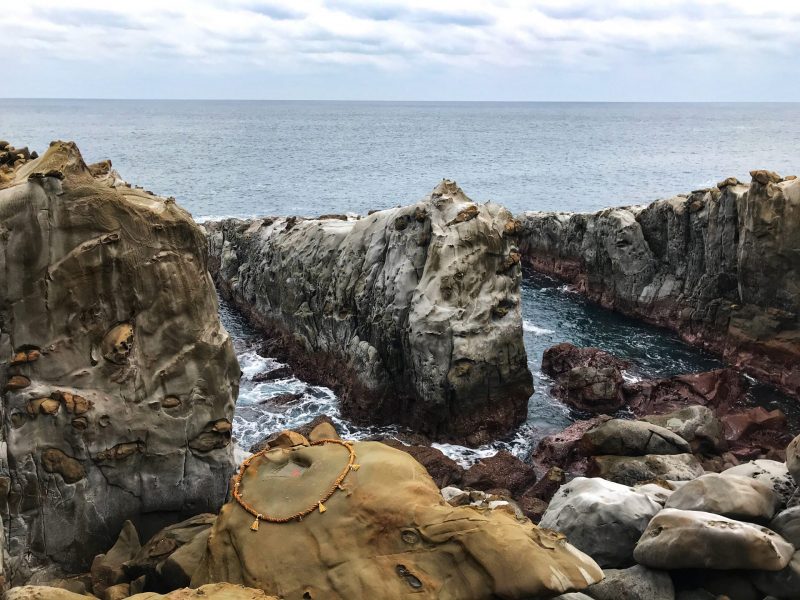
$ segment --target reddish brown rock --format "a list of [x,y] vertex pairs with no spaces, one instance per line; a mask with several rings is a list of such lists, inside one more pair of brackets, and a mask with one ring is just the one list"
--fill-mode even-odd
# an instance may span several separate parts
[[500,451],[494,456],[482,459],[469,468],[462,477],[461,486],[484,491],[491,491],[508,490],[513,498],[535,483],[536,477],[534,469],[507,451]]
[[559,433],[546,436],[538,445],[532,457],[532,462],[541,472],[545,472],[552,467],[558,467],[572,474],[584,474],[588,466],[587,457],[581,448],[581,441],[586,431],[600,423],[607,421],[609,417],[603,415],[584,421],[577,421]]
[[407,445],[392,439],[383,439],[383,443],[392,447],[408,453],[423,465],[439,488],[461,484],[465,469],[437,449],[427,445]]

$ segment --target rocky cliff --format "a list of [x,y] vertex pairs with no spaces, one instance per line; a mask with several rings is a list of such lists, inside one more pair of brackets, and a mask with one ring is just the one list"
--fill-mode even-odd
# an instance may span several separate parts
[[226,221],[208,224],[210,248],[219,288],[278,342],[276,347],[305,379],[334,387],[341,397],[343,412],[351,418],[372,423],[401,423],[432,436],[476,444],[508,431],[524,420],[533,384],[523,344],[520,305],[520,257],[517,247],[517,223],[506,209],[494,204],[475,205],[453,182],[444,181],[425,200],[413,205],[377,212],[360,219],[333,217],[314,219],[284,218]]
[[730,363],[793,394],[800,395],[800,249],[800,181],[792,177],[783,178],[769,171],[753,171],[750,186],[729,178],[710,189],[701,190],[644,206],[613,208],[590,214],[528,212],[519,217],[523,231],[520,246],[524,262],[534,269],[569,282],[590,299],[602,305],[679,332],[684,339],[723,356]]
[[1,408],[0,499],[10,580],[21,581],[36,567],[56,564],[71,573],[86,569],[88,559],[111,545],[126,518],[149,532],[182,515],[219,509],[225,498],[232,465],[230,425],[240,374],[229,337],[218,320],[216,296],[207,269],[206,242],[202,232],[173,200],[160,198],[125,184],[106,162],[87,167],[74,143],[54,142],[43,156],[33,161],[20,154],[0,168],[0,383],[3,399]]

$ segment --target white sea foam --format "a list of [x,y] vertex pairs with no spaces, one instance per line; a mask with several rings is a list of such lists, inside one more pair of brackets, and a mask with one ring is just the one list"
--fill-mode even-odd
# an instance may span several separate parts
[[538,336],[543,335],[548,335],[556,333],[552,330],[540,327],[528,320],[523,320],[523,330]]

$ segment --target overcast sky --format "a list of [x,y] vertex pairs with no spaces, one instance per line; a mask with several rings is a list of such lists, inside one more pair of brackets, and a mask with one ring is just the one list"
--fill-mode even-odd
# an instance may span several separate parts
[[800,101],[800,2],[769,0],[396,0],[29,0],[4,2],[0,19],[0,52],[3,57],[0,97],[480,100],[627,100]]

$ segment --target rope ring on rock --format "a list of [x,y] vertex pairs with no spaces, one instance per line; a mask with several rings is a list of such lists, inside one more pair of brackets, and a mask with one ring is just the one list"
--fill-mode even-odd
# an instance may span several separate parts
[[251,505],[245,501],[240,490],[242,478],[251,461],[272,449],[266,448],[251,456],[243,462],[234,480],[233,497],[242,508],[256,518],[250,529],[258,532],[260,521],[282,524],[295,520],[300,521],[306,516],[315,511],[323,513],[327,510],[323,504],[338,490],[343,490],[342,483],[348,474],[359,469],[360,465],[355,463],[356,455],[351,442],[334,439],[323,439],[309,443],[311,447],[327,444],[336,444],[344,447],[350,452],[347,464],[328,490],[319,500],[307,508],[287,517],[273,517],[259,512]]

